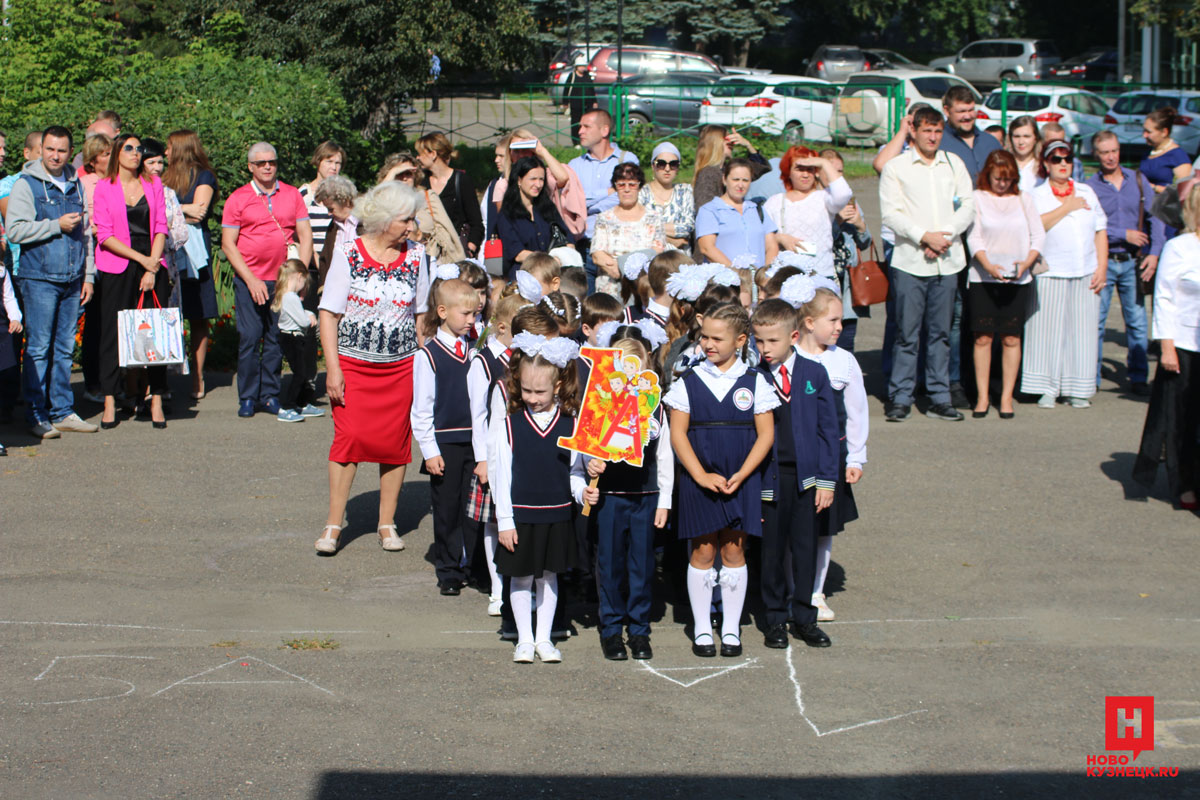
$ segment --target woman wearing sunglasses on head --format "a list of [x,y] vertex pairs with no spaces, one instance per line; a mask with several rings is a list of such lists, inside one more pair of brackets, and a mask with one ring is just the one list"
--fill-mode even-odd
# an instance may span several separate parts
[[682,165],[680,151],[671,142],[662,142],[655,147],[651,155],[652,181],[643,186],[638,195],[638,202],[647,209],[657,212],[662,218],[667,243],[690,254],[691,235],[694,229],[695,210],[693,190],[690,184],[676,182]]
[[1037,301],[1025,327],[1021,393],[1041,395],[1037,407],[1051,410],[1061,396],[1074,408],[1088,408],[1096,391],[1097,336],[1100,290],[1105,286],[1108,256],[1107,218],[1092,188],[1071,178],[1075,161],[1072,145],[1056,140],[1043,147],[1039,174],[1047,179],[1031,192],[1046,233],[1041,251],[1047,269],[1036,276],[1035,287]]
[[[166,305],[171,290],[163,256],[168,232],[163,186],[159,178],[141,174],[143,148],[139,139],[131,134],[122,134],[115,139],[106,175],[97,183],[93,197],[97,247],[96,251],[97,291],[101,316],[100,343],[100,380],[105,402],[100,427],[113,428],[118,424],[115,402],[119,378],[117,319],[119,311],[135,307],[143,293],[152,293],[154,297],[144,299],[144,305]],[[151,367],[146,369],[151,395],[151,418],[155,428],[166,428],[161,399],[167,388],[166,367]]]
[[395,180],[416,190],[424,201],[418,205],[415,218],[417,230],[413,232],[412,238],[424,244],[429,257],[436,263],[461,260],[466,256],[454,226],[439,196],[424,186],[424,171],[418,163],[416,158],[408,153],[396,153],[388,156],[377,174],[377,184]]

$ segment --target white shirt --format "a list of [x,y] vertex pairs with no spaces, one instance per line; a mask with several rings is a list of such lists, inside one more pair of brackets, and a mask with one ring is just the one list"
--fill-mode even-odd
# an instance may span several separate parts
[[2,293],[2,301],[7,315],[10,321],[21,322],[23,318],[18,304],[16,300],[13,285],[13,280],[11,276],[4,267],[0,264],[0,284],[3,288]]
[[1168,241],[1163,248],[1158,264],[1155,280],[1153,326],[1152,337],[1157,340],[1173,340],[1176,348],[1200,353],[1200,237],[1193,233],[1184,233]]
[[1038,160],[1034,157],[1024,166],[1019,168],[1019,183],[1018,188],[1021,193],[1030,192],[1044,180],[1037,175]]
[[826,369],[832,388],[837,391],[842,391],[846,414],[846,427],[843,432],[847,441],[847,466],[861,469],[867,460],[866,444],[869,431],[869,406],[861,369],[855,357],[849,351],[833,346],[818,354],[811,354],[799,348],[795,349],[801,356],[819,363]]
[[670,307],[661,305],[651,298],[647,302],[645,310],[665,319],[669,319],[670,311]]
[[[737,358],[727,371],[722,372],[707,358],[695,367],[694,371],[718,402],[723,400],[741,377],[748,371],[749,367],[743,360]],[[766,413],[779,406],[781,402],[765,376],[759,371],[756,378],[754,414]],[[678,379],[673,382],[662,402],[671,408],[686,413],[691,413],[685,380]]]
[[[908,153],[897,156],[885,165],[880,177],[879,191],[883,223],[894,231],[896,237],[891,266],[907,273],[922,277],[956,274],[966,266],[965,252],[959,238],[970,226],[974,217],[973,187],[966,166],[958,156],[942,150],[935,153],[932,163],[925,163],[916,147]],[[920,240],[924,234],[932,231],[949,232],[952,243],[942,256],[935,259],[926,259]]]
[[799,239],[815,248],[814,267],[819,274],[831,277],[836,275],[833,257],[833,243],[832,220],[852,199],[852,189],[843,177],[839,177],[824,189],[818,188],[799,200],[789,200],[786,192],[769,197],[763,204],[764,213],[774,221],[779,231]]
[[[413,365],[413,399],[410,415],[412,431],[426,461],[440,455],[440,449],[437,445],[434,426],[434,405],[436,401],[436,376],[430,356],[423,350],[418,352]],[[439,326],[435,338],[454,351],[456,342],[461,342],[464,354],[469,356],[470,346],[465,338],[452,336]]]
[[[666,414],[664,414],[658,439],[659,444],[656,453],[656,464],[658,501],[656,508],[669,510],[672,506],[672,497],[674,481],[675,465],[674,453],[670,443],[670,429]],[[586,471],[586,464],[594,459],[586,457],[578,459],[572,470],[578,472],[578,477],[586,484],[591,480]]]
[[[506,414],[493,414],[488,435],[488,475],[493,505],[496,513],[498,530],[502,531],[516,529],[511,499],[512,481],[512,449],[507,437]],[[583,460],[579,453],[572,453],[570,485],[574,500],[582,506],[583,492],[587,485],[587,480],[580,477],[576,463]],[[543,431],[553,420],[556,406],[547,412],[530,413],[534,421]]]
[[[1088,203],[1089,208],[1073,211],[1045,232],[1042,254],[1049,270],[1038,277],[1075,278],[1092,275],[1098,268],[1097,255],[1095,247],[1095,233],[1107,231],[1107,218],[1099,200],[1093,189],[1086,184],[1074,182],[1075,193]],[[1048,181],[1036,187],[1031,193],[1039,214],[1045,214],[1060,208],[1060,200],[1053,195],[1051,183]]]
[[[482,357],[473,357],[468,370],[467,385],[472,418],[472,444],[474,456],[477,463],[487,461],[487,424],[488,414],[487,395],[490,384]],[[485,346],[497,358],[502,357],[507,347],[494,336],[490,336]]]

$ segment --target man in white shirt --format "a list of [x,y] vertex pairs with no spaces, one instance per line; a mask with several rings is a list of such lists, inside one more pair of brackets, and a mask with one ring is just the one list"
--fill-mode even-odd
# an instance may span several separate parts
[[933,403],[925,415],[953,422],[964,418],[952,405],[949,381],[949,335],[958,273],[966,266],[966,256],[960,238],[974,219],[973,187],[966,166],[957,155],[939,150],[945,123],[940,112],[929,108],[915,111],[912,122],[912,150],[887,162],[880,176],[880,199],[883,223],[895,232],[896,240],[891,263],[898,320],[886,416],[887,421],[900,421],[909,417],[915,387],[921,326],[927,328],[926,388]]

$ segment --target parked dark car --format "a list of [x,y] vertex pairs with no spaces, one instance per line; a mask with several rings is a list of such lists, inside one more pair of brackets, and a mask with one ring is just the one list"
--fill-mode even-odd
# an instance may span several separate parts
[[616,46],[606,46],[599,49],[591,59],[590,66],[595,84],[606,84],[615,82],[619,62],[623,81],[638,75],[686,72],[709,72],[719,77],[724,74],[722,67],[715,61],[704,54],[675,50],[668,48],[634,45],[623,46],[619,58]]
[[866,55],[859,47],[850,45],[821,45],[807,62],[805,76],[819,78],[832,81],[844,81],[851,75],[871,68]]
[[913,61],[895,51],[883,49],[863,49],[870,70],[898,69],[929,70],[928,66]]
[[[655,131],[694,130],[698,128],[702,102],[722,75],[708,72],[681,72],[673,73],[635,76],[622,82],[626,103],[625,113],[628,126],[652,124]],[[606,91],[598,93],[598,101],[615,117],[617,113],[610,88],[605,86]]]
[[1094,84],[1119,82],[1118,54],[1115,49],[1103,48],[1093,48],[1081,54],[1056,64],[1050,68],[1050,74],[1054,79],[1077,81]]

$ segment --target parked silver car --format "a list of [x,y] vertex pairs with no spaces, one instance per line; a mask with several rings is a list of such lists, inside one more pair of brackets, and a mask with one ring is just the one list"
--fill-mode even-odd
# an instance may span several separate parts
[[976,85],[987,86],[998,86],[1003,79],[1030,81],[1050,78],[1050,67],[1062,61],[1053,41],[1040,39],[990,39],[973,42],[952,56],[932,60],[929,65],[933,69],[957,75]]
[[843,81],[851,75],[871,68],[866,55],[863,50],[856,46],[846,45],[821,45],[808,61],[805,76],[819,78],[831,81]]

